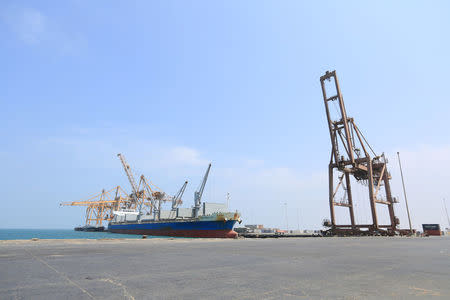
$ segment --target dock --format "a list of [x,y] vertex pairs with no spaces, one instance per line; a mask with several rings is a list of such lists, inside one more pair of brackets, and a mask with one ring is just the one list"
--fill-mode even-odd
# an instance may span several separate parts
[[297,238],[316,237],[322,237],[322,235],[320,234],[288,234],[268,233],[239,233],[238,236],[244,238],[257,238],[261,239],[268,238]]
[[415,238],[407,237],[346,237],[308,238],[261,239],[153,239],[0,241],[0,298],[5,299],[232,299],[450,299],[450,288],[448,281],[450,274],[450,237]]

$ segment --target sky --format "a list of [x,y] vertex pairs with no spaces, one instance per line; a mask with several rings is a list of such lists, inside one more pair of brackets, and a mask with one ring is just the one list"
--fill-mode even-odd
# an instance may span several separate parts
[[[230,208],[241,212],[244,223],[294,229],[321,229],[322,219],[329,218],[327,173],[331,147],[319,79],[327,70],[337,70],[347,109],[376,152],[386,154],[392,176],[392,192],[400,201],[395,208],[403,229],[408,226],[396,152],[400,151],[413,228],[421,229],[421,223],[440,223],[442,227],[449,227],[444,210],[444,197],[450,209],[450,135],[448,131],[450,104],[448,91],[450,8],[448,1],[281,1],[67,1],[2,1],[0,5],[0,64],[0,153],[3,170],[0,174],[2,214],[0,228],[71,228],[84,222],[84,207],[60,207],[60,202],[81,200],[118,185],[132,192],[117,155],[123,153],[137,176],[144,174],[167,194],[175,194],[185,180],[190,181],[183,200],[186,207],[193,204],[193,195],[210,161],[213,167],[202,200],[209,202],[226,202],[226,194],[230,193]],[[357,221],[369,222],[364,189],[360,188],[356,202]],[[338,219],[345,221],[346,209],[337,208]],[[381,221],[386,211],[379,207]]]

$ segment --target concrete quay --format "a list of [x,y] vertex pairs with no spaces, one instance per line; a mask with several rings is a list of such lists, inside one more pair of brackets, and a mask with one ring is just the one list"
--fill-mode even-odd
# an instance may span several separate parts
[[0,299],[256,299],[450,299],[450,237],[415,238],[399,237],[348,237],[344,238],[236,239],[222,240],[216,239],[60,240],[20,241],[0,241]]

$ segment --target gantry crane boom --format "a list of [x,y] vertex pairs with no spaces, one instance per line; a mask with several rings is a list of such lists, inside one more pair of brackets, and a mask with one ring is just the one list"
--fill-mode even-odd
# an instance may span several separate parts
[[[60,203],[60,206],[85,206],[94,204],[111,203],[122,202],[126,200],[126,199],[122,196],[127,194],[126,193],[120,186],[117,186],[107,191],[103,190],[102,191],[102,192],[98,194],[89,197],[88,199],[84,200],[65,202]],[[115,191],[115,196],[114,198],[109,194],[113,191]],[[104,197],[105,194],[108,197]]]
[[194,209],[194,217],[197,218],[198,216],[198,212],[200,208],[201,204],[201,200],[204,189],[207,181],[211,166],[211,162],[208,167],[201,183],[197,191],[195,191],[194,196],[194,200],[195,204]]
[[132,173],[131,168],[127,163],[123,154],[119,153],[117,155],[121,161],[122,164],[129,181],[132,188],[133,192],[137,197],[138,194],[138,185],[137,185]]
[[126,192],[118,186],[108,191],[102,190],[101,193],[90,197],[86,200],[69,202],[64,202],[60,203],[60,206],[86,206],[86,225],[93,225],[92,222],[95,222],[95,226],[101,226],[103,221],[106,220],[108,221],[112,219],[113,215],[113,211],[118,210],[123,206],[129,206],[129,199]]

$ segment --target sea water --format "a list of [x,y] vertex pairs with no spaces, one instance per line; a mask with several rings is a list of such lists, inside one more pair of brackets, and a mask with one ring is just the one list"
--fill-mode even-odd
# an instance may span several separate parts
[[[122,238],[138,238],[138,239],[142,238],[142,235],[126,234],[121,234],[106,232],[91,232],[75,231],[72,229],[0,229],[0,240],[26,240],[34,238],[45,239],[102,239],[115,238],[113,239]],[[153,236],[149,236],[146,238],[165,238],[167,237]]]

